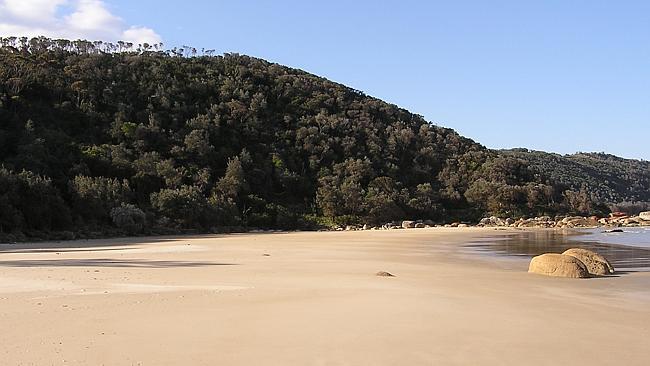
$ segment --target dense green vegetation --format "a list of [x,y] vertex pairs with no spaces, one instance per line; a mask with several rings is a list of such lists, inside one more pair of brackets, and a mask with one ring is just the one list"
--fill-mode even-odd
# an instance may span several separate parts
[[603,153],[579,153],[565,156],[543,152],[520,149],[502,150],[500,153],[506,156],[524,160],[533,169],[555,181],[560,182],[574,189],[579,189],[583,186],[594,195],[598,201],[605,202],[641,201],[646,202],[650,201],[650,162],[626,159]]
[[650,175],[648,163],[600,155],[581,154],[567,157],[527,151],[491,151],[449,129],[427,123],[422,117],[354,90],[302,71],[235,54],[198,56],[191,48],[163,52],[146,44],[135,49],[124,44],[112,45],[99,42],[3,38],[0,45],[0,237],[89,236],[186,231],[230,230],[249,227],[295,229],[338,223],[377,223],[406,218],[419,218],[439,221],[474,220],[485,214],[516,216],[567,213],[594,213],[605,209],[600,202],[649,200]]

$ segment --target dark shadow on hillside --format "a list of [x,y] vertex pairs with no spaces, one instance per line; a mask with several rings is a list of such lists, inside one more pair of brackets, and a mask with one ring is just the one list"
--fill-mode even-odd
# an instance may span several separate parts
[[239,264],[227,263],[206,262],[194,261],[176,261],[127,259],[123,260],[119,259],[58,259],[56,260],[26,260],[0,261],[0,267],[14,267],[19,268],[28,267],[100,267],[133,268],[169,268],[192,267],[225,266],[237,265]]

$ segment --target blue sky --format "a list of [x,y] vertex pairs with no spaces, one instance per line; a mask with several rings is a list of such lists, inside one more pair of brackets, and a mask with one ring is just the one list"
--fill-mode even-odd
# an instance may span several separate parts
[[[603,151],[627,157],[650,160],[650,14],[650,1],[547,0],[543,1],[347,1],[333,0],[315,3],[304,1],[201,1],[55,0],[63,4],[56,12],[74,11],[75,3],[100,5],[114,17],[112,34],[160,39],[169,47],[184,45],[252,55],[308,71],[342,83],[422,115],[432,122],[449,127],[492,148],[524,147],[562,153],[581,151]],[[3,19],[0,14],[0,34]]]

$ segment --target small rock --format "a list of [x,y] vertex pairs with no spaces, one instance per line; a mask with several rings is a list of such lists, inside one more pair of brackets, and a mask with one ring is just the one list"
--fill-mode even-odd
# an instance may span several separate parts
[[380,271],[376,273],[376,276],[385,277],[395,277],[394,275],[388,272],[384,271]]

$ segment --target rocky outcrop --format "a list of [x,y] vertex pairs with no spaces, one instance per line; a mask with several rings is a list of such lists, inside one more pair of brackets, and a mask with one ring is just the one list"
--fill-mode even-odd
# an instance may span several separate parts
[[[483,227],[512,228],[556,228],[560,229],[569,228],[589,228],[602,227],[609,228],[646,226],[650,226],[650,211],[648,212],[643,212],[637,216],[629,216],[623,213],[614,213],[607,217],[601,218],[594,216],[587,217],[579,216],[559,216],[553,217],[547,216],[543,216],[531,218],[521,218],[517,219],[509,218],[501,218],[494,216],[482,218],[476,226]],[[458,222],[436,225],[432,220],[405,220],[401,221],[390,222],[380,226],[361,225],[357,226],[353,225],[341,226],[336,227],[335,230],[343,231],[364,230],[382,230],[401,229],[428,228],[436,226],[449,227],[457,227],[462,228],[470,226],[469,224]]]
[[550,276],[572,278],[586,278],[590,276],[588,269],[580,260],[572,256],[560,254],[549,253],[540,255],[533,258],[530,263],[528,272]]
[[589,273],[593,275],[602,276],[612,274],[614,273],[614,268],[605,257],[595,252],[585,249],[577,248],[569,249],[561,254],[571,256],[581,261],[586,267]]
[[637,216],[629,216],[622,213],[613,213],[609,217],[598,220],[603,225],[607,226],[622,227],[620,226],[629,227],[646,226],[650,226],[650,212],[642,212]]
[[605,218],[599,218],[595,216],[586,217],[580,216],[558,216],[553,218],[549,216],[543,216],[531,218],[520,218],[516,220],[510,218],[502,219],[494,216],[481,219],[477,226],[490,227],[534,228],[591,228],[604,226],[607,227],[618,227],[623,226],[627,227],[644,226],[650,226],[650,212],[642,213],[638,216],[628,216],[624,214],[617,213]]

